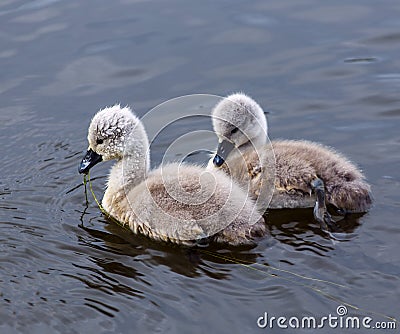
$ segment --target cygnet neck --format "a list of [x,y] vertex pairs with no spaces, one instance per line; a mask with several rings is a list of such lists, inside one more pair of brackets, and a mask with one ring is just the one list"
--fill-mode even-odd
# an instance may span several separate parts
[[126,139],[126,144],[121,159],[118,160],[112,168],[110,175],[110,180],[109,185],[117,183],[119,187],[127,187],[125,186],[133,187],[144,181],[150,168],[149,142],[148,141],[147,135],[142,124],[137,124],[134,130],[130,133]]
[[253,138],[245,143],[239,147],[238,148],[239,152],[243,153],[242,154],[246,152],[256,151],[261,152],[266,144],[267,140],[266,135],[262,135]]

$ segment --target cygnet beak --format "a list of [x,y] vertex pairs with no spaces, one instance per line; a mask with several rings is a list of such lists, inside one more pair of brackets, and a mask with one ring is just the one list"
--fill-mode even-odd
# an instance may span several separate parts
[[216,155],[214,156],[213,163],[216,167],[221,167],[222,165],[225,161],[229,154],[232,150],[234,148],[234,144],[231,142],[227,140],[222,140],[218,145]]
[[86,153],[81,162],[78,170],[80,174],[85,173],[83,174],[87,174],[89,171],[91,167],[102,161],[102,156],[98,154],[91,149],[89,149]]

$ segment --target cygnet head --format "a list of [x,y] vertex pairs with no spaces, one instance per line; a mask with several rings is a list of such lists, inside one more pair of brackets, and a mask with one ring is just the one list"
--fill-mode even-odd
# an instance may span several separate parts
[[229,154],[233,148],[240,148],[247,144],[251,144],[256,148],[266,143],[267,131],[267,122],[262,108],[250,97],[242,93],[237,93],[228,96],[219,102],[214,108],[212,112],[212,121],[214,130],[219,139],[219,143],[216,154],[213,160],[213,164],[217,167],[222,166]]
[[88,131],[88,141],[89,145],[88,150],[79,167],[79,173],[83,173],[87,174],[92,167],[101,161],[105,161],[114,159],[119,160],[136,152],[140,153],[148,151],[148,139],[144,128],[140,120],[134,115],[129,107],[121,107],[119,104],[99,110],[92,119]]

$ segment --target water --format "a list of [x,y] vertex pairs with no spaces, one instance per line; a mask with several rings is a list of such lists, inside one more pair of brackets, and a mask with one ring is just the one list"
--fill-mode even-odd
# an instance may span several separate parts
[[[400,79],[400,26],[398,1],[366,1],[351,5],[346,1],[206,1],[189,3],[185,1],[52,1],[38,0],[29,2],[6,0],[0,4],[0,92],[2,104],[0,108],[1,171],[0,188],[0,302],[0,333],[164,333],[211,332],[226,333],[261,332],[256,320],[266,312],[271,316],[316,316],[337,315],[336,308],[345,302],[360,309],[348,307],[349,315],[373,317],[373,322],[389,320],[380,314],[398,318],[400,293],[399,236],[400,176],[399,171]],[[92,199],[86,211],[81,177],[77,173],[77,166],[87,146],[86,133],[90,118],[101,107],[117,102],[133,105],[139,116],[168,98],[195,93],[225,94],[240,90],[250,93],[268,111],[270,138],[301,138],[315,140],[337,148],[359,164],[372,184],[376,204],[368,214],[343,221],[344,232],[334,240],[321,233],[312,217],[312,210],[270,212],[267,217],[271,236],[252,249],[222,249],[213,247],[195,252],[135,236],[104,219]],[[94,189],[100,197],[110,163],[93,169]],[[161,141],[153,149],[154,162],[161,158],[168,144]],[[293,333],[310,331],[305,329],[280,329],[275,326],[271,331]],[[341,330],[326,327],[317,332],[334,333]]]

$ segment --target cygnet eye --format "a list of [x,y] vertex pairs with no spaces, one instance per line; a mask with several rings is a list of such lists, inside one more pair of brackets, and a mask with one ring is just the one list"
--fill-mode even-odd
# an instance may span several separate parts
[[96,141],[97,144],[103,144],[104,140],[100,138],[99,137]]
[[232,134],[236,133],[239,129],[236,127],[231,130],[231,134]]

